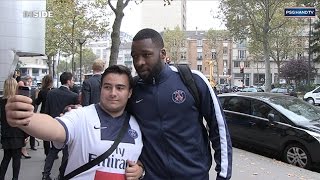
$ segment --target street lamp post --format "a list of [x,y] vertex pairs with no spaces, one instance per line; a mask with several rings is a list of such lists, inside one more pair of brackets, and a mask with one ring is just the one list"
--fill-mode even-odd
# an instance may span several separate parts
[[80,46],[80,84],[82,84],[82,47],[86,40],[87,39],[77,39],[78,42]]
[[308,70],[307,83],[308,87],[310,87],[311,75],[310,77],[311,71],[311,52],[312,54],[311,49],[311,18],[309,18],[309,28],[308,43]]

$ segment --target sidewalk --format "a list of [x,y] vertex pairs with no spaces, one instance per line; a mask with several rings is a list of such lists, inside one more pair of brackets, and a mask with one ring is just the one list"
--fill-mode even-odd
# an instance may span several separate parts
[[[30,159],[26,159],[22,157],[21,161],[21,165],[19,177],[19,180],[41,180],[42,176],[43,167],[44,167],[45,158],[44,151],[42,143],[42,140],[38,140],[39,142],[39,146],[37,146],[37,150],[37,151],[30,150],[29,147],[29,142],[27,146],[29,154],[31,157]],[[54,163],[51,173],[52,173],[51,177],[54,178],[58,176],[58,170],[61,162],[62,154],[63,153],[59,153],[59,159],[57,159]],[[6,175],[5,179],[7,180],[11,180],[12,178],[12,166],[10,161]],[[0,152],[0,161],[2,160],[3,156],[3,149],[1,149]],[[37,145],[37,141],[36,144]]]

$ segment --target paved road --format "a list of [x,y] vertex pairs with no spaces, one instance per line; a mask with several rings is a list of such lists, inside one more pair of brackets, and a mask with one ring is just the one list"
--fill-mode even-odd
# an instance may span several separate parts
[[[40,147],[39,145],[37,151],[35,151],[28,149],[28,151],[31,157],[30,159],[26,159],[22,158],[21,161],[21,167],[19,176],[19,180],[41,180],[42,176],[42,173],[44,165],[45,159],[44,150],[42,145],[42,141],[40,139]],[[55,160],[52,172],[52,176],[50,177],[54,177],[58,176],[58,169],[60,165],[62,154],[61,152],[59,155],[59,159]],[[5,180],[11,180],[12,178],[12,170],[11,163],[10,163],[7,171]],[[0,155],[0,159],[2,160],[3,155],[3,151],[1,148]]]
[[[232,180],[295,180],[320,180],[320,173],[314,172],[296,167],[265,157],[245,151],[240,149],[235,148],[233,149],[234,153],[233,172]],[[20,174],[20,180],[41,180],[42,175],[41,174],[44,163],[45,155],[44,155],[42,146],[40,146],[37,151],[33,151],[29,150],[29,152],[32,157],[31,159],[22,159],[22,164]],[[58,168],[60,164],[62,153],[59,154],[59,159],[55,161],[52,173],[54,177],[58,175]],[[11,164],[10,164],[7,171],[6,180],[11,180],[12,172]],[[210,180],[215,180],[216,174],[214,170],[214,164],[210,172]],[[0,149],[0,159],[2,160],[3,155],[3,151]]]

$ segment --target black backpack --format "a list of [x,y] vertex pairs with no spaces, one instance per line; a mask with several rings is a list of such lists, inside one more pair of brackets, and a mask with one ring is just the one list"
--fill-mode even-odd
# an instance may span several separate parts
[[189,91],[192,95],[195,101],[196,105],[197,108],[200,109],[200,97],[198,89],[192,75],[192,73],[188,65],[184,64],[177,64],[179,65],[175,65],[175,66],[178,70],[179,75],[183,82],[185,84]]

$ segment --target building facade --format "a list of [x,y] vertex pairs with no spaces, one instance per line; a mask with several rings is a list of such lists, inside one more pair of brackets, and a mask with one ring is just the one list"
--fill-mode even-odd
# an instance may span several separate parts
[[187,5],[186,0],[181,0],[177,1],[171,1],[169,7],[168,5],[164,6],[162,1],[144,1],[140,4],[142,11],[140,17],[141,24],[141,28],[151,28],[156,30],[159,32],[163,31],[165,29],[174,29],[177,25],[182,30],[186,30],[186,7]]
[[[210,43],[206,36],[207,31],[184,31],[185,35],[185,39],[182,44],[178,52],[172,52],[168,49],[167,55],[169,59],[173,62],[180,64],[189,64],[191,69],[197,70],[203,73],[210,81],[213,86],[217,84],[231,84],[232,73],[231,59],[232,55],[232,40],[228,39],[220,39],[216,40],[214,44]],[[176,53],[181,55],[175,56]],[[173,59],[177,57],[179,59]]]
[[45,52],[45,18],[40,18],[24,17],[24,12],[27,11],[36,11],[34,10],[43,11],[46,9],[46,1],[31,1],[9,0],[2,0],[0,4],[0,23],[2,28],[0,28],[1,43],[0,44],[0,91],[2,91],[3,87],[4,80],[8,78],[8,76],[12,75],[21,56],[43,56]]
[[19,60],[21,63],[21,67],[19,68],[21,76],[25,76],[28,75],[32,77],[35,83],[41,82],[42,78],[49,73],[49,69],[47,63],[46,64],[47,57],[45,56],[36,56],[34,57],[20,57]]

